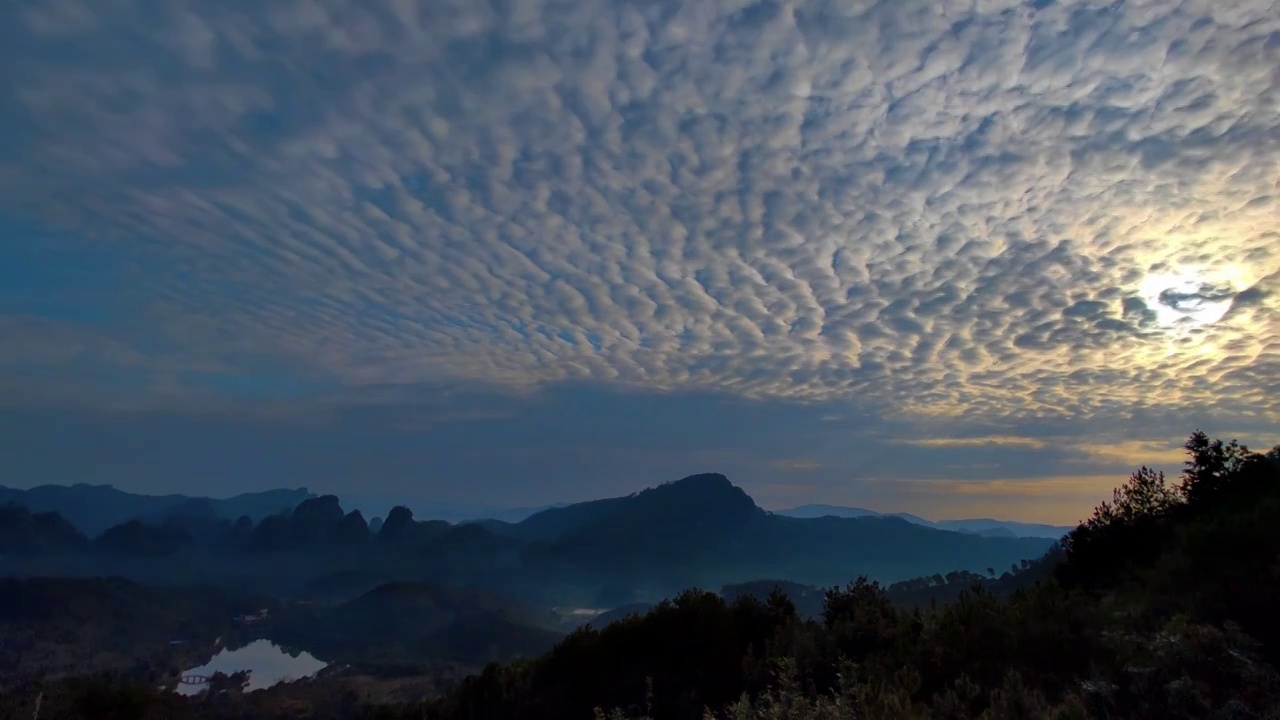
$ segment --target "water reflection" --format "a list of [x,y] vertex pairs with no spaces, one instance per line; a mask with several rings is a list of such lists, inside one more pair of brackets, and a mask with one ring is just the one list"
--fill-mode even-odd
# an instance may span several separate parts
[[[296,657],[268,640],[256,640],[235,650],[223,648],[207,664],[185,671],[182,676],[211,676],[218,671],[229,675],[242,670],[250,671],[249,682],[246,691],[268,688],[280,682],[290,681],[312,676],[325,667],[326,663],[305,652],[299,652]],[[185,695],[197,694],[205,689],[206,685],[179,684],[176,691]]]

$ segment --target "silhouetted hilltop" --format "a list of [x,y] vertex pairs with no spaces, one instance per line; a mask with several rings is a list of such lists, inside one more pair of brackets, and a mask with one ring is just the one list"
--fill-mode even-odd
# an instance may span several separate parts
[[173,525],[150,525],[137,520],[132,520],[110,528],[94,541],[94,548],[105,552],[123,555],[144,556],[160,556],[179,552],[193,545],[194,541],[190,534],[181,528]]
[[768,515],[757,506],[747,493],[720,474],[700,474],[654,487],[623,499],[596,517],[567,532],[558,539],[558,545],[590,541],[595,543],[607,539],[623,541],[638,541],[642,538],[652,538],[670,532],[680,535],[699,534],[715,530],[737,530],[748,524],[762,520]]
[[257,551],[302,550],[328,545],[358,546],[369,543],[373,537],[360,511],[344,512],[337,497],[332,495],[307,498],[295,507],[289,515],[275,515],[265,518],[252,530],[248,544],[249,548]]
[[485,528],[495,534],[530,541],[551,543],[568,540],[574,535],[593,525],[612,524],[627,518],[650,518],[659,513],[671,513],[700,523],[702,513],[736,512],[763,513],[745,492],[735,486],[722,474],[707,473],[690,476],[625,496],[588,501],[549,508],[533,514],[521,522],[513,523],[490,519],[467,523]]
[[956,569],[979,570],[993,565],[1003,567],[1043,553],[1052,543],[1046,539],[991,538],[934,529],[891,517],[841,518],[826,516],[805,520],[772,515],[759,508],[747,493],[720,474],[707,473],[660,485],[633,495],[550,511],[578,523],[561,522],[561,536],[531,549],[530,557],[553,573],[576,572],[602,581],[607,590],[597,600],[612,605],[653,597],[655,587],[670,592],[692,585],[717,585],[773,577],[814,584],[837,583],[862,573],[891,580]]
[[403,506],[397,506],[392,509],[383,523],[381,523],[378,532],[378,538],[379,542],[398,543],[409,540],[415,526],[412,510]]
[[711,565],[740,564],[751,552],[748,539],[753,526],[766,521],[767,516],[742,489],[732,485],[724,475],[703,473],[651,488],[608,505],[599,515],[565,533],[549,545],[545,555],[581,570],[602,576],[629,574],[638,580],[683,585],[695,581],[701,571]]
[[732,484],[726,476],[718,473],[703,473],[693,475],[640,492],[631,499],[628,508],[633,515],[662,512],[674,512],[677,516],[699,523],[724,524],[728,525],[759,520],[767,515],[743,489]]
[[340,520],[344,514],[339,498],[334,495],[326,495],[307,499],[297,505],[291,515],[293,520],[300,525],[310,524],[318,527],[333,524]]
[[32,513],[28,509],[15,504],[0,504],[0,555],[36,555],[70,551],[82,549],[88,545],[88,539],[56,512],[42,512]]

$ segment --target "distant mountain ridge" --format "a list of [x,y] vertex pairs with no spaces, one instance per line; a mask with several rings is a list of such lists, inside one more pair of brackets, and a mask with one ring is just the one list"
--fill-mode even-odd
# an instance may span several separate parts
[[[283,553],[291,558],[258,583],[263,587],[311,589],[330,598],[350,597],[380,581],[428,577],[437,582],[483,590],[510,588],[514,594],[556,605],[609,608],[668,597],[688,587],[716,587],[768,578],[819,586],[842,584],[862,574],[886,582],[959,570],[977,572],[1006,567],[1043,554],[1054,540],[1040,537],[991,537],[971,532],[956,532],[895,516],[795,518],[767,512],[723,474],[703,472],[627,495],[543,510],[517,523],[489,521],[456,525],[437,520],[417,521],[403,505],[392,509],[375,533],[358,510],[345,511],[336,495],[308,496],[289,511],[271,512],[255,523],[249,517],[209,519],[221,513],[241,512],[253,495],[221,501],[166,496],[161,507],[132,504],[125,511],[152,510],[153,520],[130,520],[110,528],[88,543],[68,535],[56,516],[22,517],[18,534],[3,543],[23,556],[23,567],[39,569],[40,555],[93,553],[98,573],[111,562],[132,577],[165,577],[180,569],[187,553],[199,550],[221,559],[221,572],[236,575],[247,562],[265,567]],[[65,489],[116,498],[133,498],[109,488],[78,486]],[[258,511],[270,512],[274,506],[258,504]],[[264,493],[277,503],[280,495]]]
[[[0,486],[0,505],[14,503],[35,513],[56,512],[87,536],[97,536],[109,528],[133,520],[160,522],[175,517],[236,520],[245,515],[256,523],[269,516],[292,513],[301,502],[319,497],[306,488],[269,490],[238,495],[223,499],[178,494],[146,495],[121,491],[109,485],[76,484],[70,485],[43,485],[24,490]],[[457,524],[477,524],[499,535],[530,541],[547,541],[560,537],[566,529],[580,526],[584,518],[602,517],[623,501],[637,494],[575,503],[558,503],[537,508],[519,508],[493,512],[494,517],[475,519],[427,516]],[[846,518],[879,517],[899,517],[916,525],[992,537],[1032,537],[1058,539],[1073,527],[983,518],[931,521],[907,512],[885,513],[864,508],[818,504],[809,504],[772,512],[778,515],[803,519],[814,519],[828,516]],[[729,483],[725,476],[712,473],[690,477],[718,477]]]
[[813,504],[775,511],[775,514],[802,519],[814,519],[822,517],[856,518],[875,517],[897,517],[922,526],[989,537],[1037,538],[1059,539],[1075,527],[984,518],[931,521],[909,513],[883,513],[864,508]]
[[316,496],[305,488],[290,489],[276,489],[253,493],[245,493],[223,499],[190,496],[178,494],[160,495],[144,495],[118,490],[112,486],[79,483],[71,485],[43,485],[24,490],[0,486],[0,506],[14,503],[35,513],[56,512],[85,535],[96,536],[110,528],[134,520],[160,522],[173,515],[218,518],[234,521],[244,515],[257,522],[268,516],[291,511],[300,503]]

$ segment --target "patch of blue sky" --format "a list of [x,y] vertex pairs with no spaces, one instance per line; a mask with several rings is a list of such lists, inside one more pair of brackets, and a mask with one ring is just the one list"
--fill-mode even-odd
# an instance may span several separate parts
[[214,373],[196,372],[184,373],[182,377],[184,384],[201,389],[211,390],[224,397],[258,400],[277,398],[294,398],[311,396],[333,389],[330,384],[310,379],[285,371],[255,371],[248,372]]
[[84,324],[106,324],[116,317],[116,300],[123,284],[119,268],[110,264],[108,253],[85,242],[65,242],[67,238],[37,231],[22,223],[0,219],[0,315],[25,315]]

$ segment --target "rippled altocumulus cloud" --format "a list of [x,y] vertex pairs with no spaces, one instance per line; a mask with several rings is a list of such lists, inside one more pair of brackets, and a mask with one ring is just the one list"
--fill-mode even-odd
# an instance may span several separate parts
[[[119,315],[88,327],[45,313],[7,322],[5,363],[44,362],[78,332],[91,360],[170,375],[288,372],[332,387],[469,380],[527,388],[564,380],[808,400],[852,399],[900,412],[992,418],[1089,417],[1124,408],[1201,407],[1270,412],[1280,381],[1280,11],[1268,0],[1035,1],[623,2],[345,0],[227,1],[38,0],[6,7],[4,134],[14,142],[0,153],[0,211],[71,235],[52,242],[70,256],[91,244],[109,257]],[[1222,320],[1198,327],[1184,317],[1205,303],[1218,303]]]

